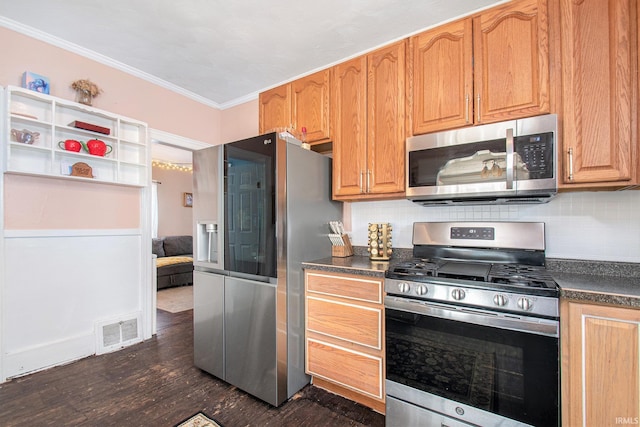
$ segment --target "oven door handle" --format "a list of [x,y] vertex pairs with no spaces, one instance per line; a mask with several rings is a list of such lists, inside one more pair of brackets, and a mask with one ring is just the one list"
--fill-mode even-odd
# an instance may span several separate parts
[[423,315],[486,326],[553,337],[559,337],[559,322],[555,320],[521,316],[514,314],[494,312],[459,306],[454,306],[391,296],[385,296],[385,308]]

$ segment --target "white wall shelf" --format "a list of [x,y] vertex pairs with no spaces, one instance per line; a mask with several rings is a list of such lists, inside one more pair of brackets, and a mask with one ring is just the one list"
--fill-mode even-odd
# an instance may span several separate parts
[[[5,121],[4,137],[5,161],[3,167],[5,173],[23,174],[119,185],[142,187],[149,185],[150,152],[147,125],[141,122],[81,104],[9,85],[4,91]],[[97,138],[112,147],[112,151],[103,157],[89,154],[83,149],[79,152],[66,151],[59,146],[59,142],[72,139],[84,142]],[[71,166],[78,162],[87,163],[92,169],[93,178],[70,176]],[[39,136],[33,144],[27,144],[16,140],[12,135],[12,130],[38,132]],[[71,126],[75,120],[110,129],[109,135]]]

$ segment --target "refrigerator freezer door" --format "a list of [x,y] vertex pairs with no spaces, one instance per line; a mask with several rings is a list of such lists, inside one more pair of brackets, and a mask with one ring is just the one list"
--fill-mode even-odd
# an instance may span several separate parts
[[230,277],[225,278],[225,325],[227,325],[225,348],[226,374],[226,381],[255,396],[275,406],[279,405],[287,396],[278,396],[276,379],[277,375],[276,350],[276,287],[271,284]]
[[218,270],[224,269],[223,227],[224,223],[222,174],[223,156],[222,145],[208,148],[193,152],[193,165],[194,169],[193,180],[193,191],[194,195],[193,208],[194,230],[194,266]]
[[194,289],[194,362],[197,367],[219,378],[224,379],[224,276],[216,274],[194,271],[193,275]]

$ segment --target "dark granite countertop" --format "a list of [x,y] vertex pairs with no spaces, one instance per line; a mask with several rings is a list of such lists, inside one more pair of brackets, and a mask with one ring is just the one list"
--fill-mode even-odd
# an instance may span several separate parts
[[[547,267],[561,289],[561,297],[576,300],[640,308],[640,263],[622,263],[602,261],[589,261],[562,259],[547,259]],[[388,261],[371,261],[367,255],[359,252],[356,247],[356,255],[344,258],[332,257],[302,263],[304,268],[341,273],[357,274],[378,277],[383,277],[389,266],[411,257],[411,251],[399,251]]]
[[631,307],[640,308],[640,264],[634,263],[626,263],[594,261],[547,259],[547,267],[560,287],[561,291],[561,297],[569,299]]
[[378,277],[384,277],[384,274],[389,267],[391,261],[371,261],[368,257],[356,255],[342,258],[338,257],[329,257],[317,260],[302,263],[303,268],[330,272],[356,274]]

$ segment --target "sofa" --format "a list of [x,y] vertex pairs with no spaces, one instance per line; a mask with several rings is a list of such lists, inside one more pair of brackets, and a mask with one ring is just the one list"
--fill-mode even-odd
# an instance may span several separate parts
[[192,236],[165,236],[167,237],[154,238],[152,242],[152,252],[157,256],[156,260],[157,276],[157,290],[168,288],[193,284],[193,251]]

